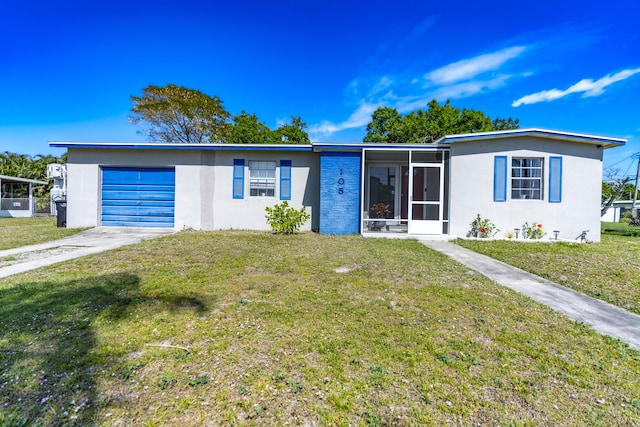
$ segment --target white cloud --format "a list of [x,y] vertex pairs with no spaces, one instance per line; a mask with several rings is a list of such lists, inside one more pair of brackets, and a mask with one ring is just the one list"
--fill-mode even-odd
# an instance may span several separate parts
[[369,94],[371,96],[379,93],[385,90],[394,84],[394,80],[387,76],[383,76],[373,87],[370,91]]
[[317,140],[318,137],[324,137],[342,130],[361,127],[366,125],[370,120],[373,113],[381,104],[372,104],[362,100],[354,113],[352,113],[348,119],[340,123],[333,123],[328,121],[324,121],[319,124],[311,125],[309,128],[309,133],[312,140]]
[[404,38],[400,44],[401,47],[405,45],[413,42],[420,38],[436,21],[438,17],[431,17],[424,20],[414,27],[410,33]]
[[624,80],[640,72],[640,68],[634,69],[627,69],[614,74],[610,74],[595,81],[591,79],[583,79],[571,86],[566,90],[552,89],[538,92],[521,97],[512,103],[513,108],[525,104],[533,104],[541,102],[548,102],[559,99],[574,93],[583,93],[582,97],[591,97],[598,96],[604,93],[604,89],[611,84]]
[[276,127],[284,126],[285,125],[290,123],[290,118],[276,118]]
[[[349,98],[358,100],[356,109],[345,121],[337,123],[326,121],[310,126],[309,133],[312,140],[317,140],[343,130],[363,127],[369,122],[375,109],[382,106],[389,106],[396,109],[401,113],[406,113],[426,106],[434,98],[440,101],[468,97],[501,87],[514,75],[497,72],[506,62],[521,55],[528,48],[524,46],[515,46],[495,52],[481,55],[449,64],[425,74],[406,71],[398,75],[387,74],[382,76],[358,78],[351,81],[345,91],[345,95]],[[425,20],[422,25],[414,29],[416,37],[426,31],[433,22]],[[423,81],[427,78],[427,84],[421,87],[415,84]]]
[[514,46],[497,52],[486,54],[452,63],[432,71],[424,75],[424,78],[428,80],[430,84],[442,85],[454,83],[475,78],[475,77],[488,71],[493,71],[498,69],[506,62],[521,55],[526,49],[524,46]]
[[439,100],[454,99],[467,97],[490,90],[493,90],[503,86],[508,79],[512,77],[511,75],[504,74],[488,80],[478,80],[463,82],[439,88],[434,92],[432,98]]

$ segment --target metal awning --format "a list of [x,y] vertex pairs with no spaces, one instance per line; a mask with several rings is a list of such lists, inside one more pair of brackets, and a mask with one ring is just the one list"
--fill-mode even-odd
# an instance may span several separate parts
[[48,182],[38,180],[22,178],[0,175],[0,181],[18,183],[38,184],[39,185],[48,185]]

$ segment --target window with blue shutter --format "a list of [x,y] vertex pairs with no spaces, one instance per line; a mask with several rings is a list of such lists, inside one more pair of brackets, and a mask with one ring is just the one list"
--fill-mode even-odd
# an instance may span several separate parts
[[280,160],[280,200],[291,200],[291,167],[292,163],[291,160]]
[[244,167],[245,163],[244,159],[234,159],[233,168],[233,199],[244,199]]
[[494,156],[494,202],[505,202],[507,199],[507,156]]
[[562,201],[562,157],[553,157],[553,156],[549,158],[549,202],[558,203]]

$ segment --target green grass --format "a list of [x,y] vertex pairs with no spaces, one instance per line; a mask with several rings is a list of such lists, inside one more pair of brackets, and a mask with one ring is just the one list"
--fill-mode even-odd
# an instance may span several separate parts
[[640,237],[640,227],[636,226],[632,226],[626,223],[616,222],[602,222],[601,227],[602,233],[612,235],[622,235],[627,236]]
[[75,234],[83,230],[83,229],[56,228],[56,218],[0,218],[0,235],[3,237],[0,240],[0,250],[4,250],[24,246],[46,242]]
[[512,426],[541,425],[640,425],[640,354],[617,340],[607,338],[489,280],[412,240],[365,239],[355,236],[326,236],[310,233],[286,236],[255,232],[186,232],[0,280],[0,426],[19,425],[167,425],[479,425]]
[[508,241],[500,241],[460,240],[456,242],[460,245],[517,267],[552,281],[599,299],[640,314],[640,239],[627,236],[602,234],[600,243],[592,243],[582,244],[567,242],[539,243]]

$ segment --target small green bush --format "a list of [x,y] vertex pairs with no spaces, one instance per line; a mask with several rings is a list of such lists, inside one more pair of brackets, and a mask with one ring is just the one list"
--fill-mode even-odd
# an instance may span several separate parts
[[280,205],[277,204],[272,207],[266,207],[265,209],[267,213],[265,217],[272,230],[277,234],[292,234],[298,231],[303,224],[311,218],[304,205],[299,211],[289,206],[287,201],[283,201]]

